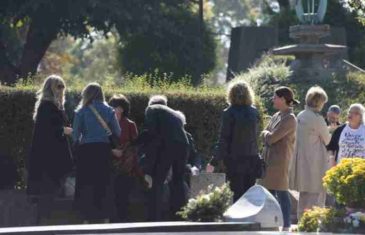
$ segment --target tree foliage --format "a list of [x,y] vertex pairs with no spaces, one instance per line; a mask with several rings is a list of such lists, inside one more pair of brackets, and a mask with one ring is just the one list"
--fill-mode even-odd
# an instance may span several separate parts
[[[139,75],[146,73],[151,74],[167,74],[169,78],[176,80],[186,76],[191,76],[193,85],[201,83],[201,75],[209,72],[214,68],[216,60],[215,52],[216,44],[212,32],[204,23],[200,21],[198,16],[191,11],[185,6],[176,6],[178,7],[166,8],[161,9],[160,14],[162,14],[158,23],[151,24],[149,28],[132,33],[126,37],[122,37],[122,45],[120,49],[120,61],[123,72],[127,72]],[[120,26],[117,25],[118,31]]]
[[[148,31],[152,27],[157,28],[161,28],[165,27],[166,13],[174,9],[188,9],[192,3],[187,0],[122,0],[55,0],[51,1],[45,0],[4,0],[0,2],[0,73],[2,82],[13,83],[20,77],[26,77],[29,73],[33,74],[36,73],[38,65],[53,40],[60,36],[70,35],[80,38],[90,38],[93,32],[100,31],[106,34],[114,27],[117,27],[119,35],[124,38],[131,38],[135,35],[140,35]],[[12,46],[9,37],[15,34],[16,31],[22,29],[26,31],[25,35],[15,47]],[[16,48],[16,55],[12,54]],[[185,34],[184,37],[189,37],[189,34]],[[158,32],[164,32],[162,29]]]

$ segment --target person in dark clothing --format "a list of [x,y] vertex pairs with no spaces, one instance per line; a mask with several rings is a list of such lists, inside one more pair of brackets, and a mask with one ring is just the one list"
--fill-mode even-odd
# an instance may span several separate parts
[[339,106],[337,105],[331,105],[328,110],[327,113],[325,120],[329,130],[330,134],[334,134],[333,133],[341,124],[340,120],[341,110]]
[[113,135],[120,138],[121,130],[113,108],[106,104],[102,89],[100,85],[96,83],[90,83],[82,90],[82,99],[78,107],[75,111],[73,139],[75,143],[79,143],[77,150],[75,202],[75,207],[80,213],[85,223],[94,222],[108,222],[113,215],[114,204],[112,187],[111,174],[112,147],[109,136]]
[[217,154],[215,154],[210,162],[207,166],[207,172],[213,172],[219,161],[222,160],[226,168],[227,179],[234,194],[234,201],[236,201],[251,187],[255,184],[256,177],[254,177],[253,166],[259,157],[258,152],[258,145],[257,140],[259,132],[259,113],[253,105],[254,99],[254,95],[252,90],[247,83],[243,82],[232,83],[228,90],[227,100],[230,106],[222,112],[222,121],[217,149]]
[[64,177],[72,170],[72,161],[69,143],[67,139],[72,133],[72,128],[68,127],[66,116],[64,110],[64,98],[65,84],[62,78],[55,75],[48,76],[43,85],[42,89],[38,92],[38,96],[33,117],[35,122],[33,131],[33,135],[30,153],[27,163],[28,176],[27,183],[27,194],[38,199],[38,223],[40,223],[41,218],[48,217],[54,197],[60,194]]
[[165,182],[170,168],[172,168],[172,182],[173,186],[171,189],[171,212],[174,218],[176,213],[187,201],[184,185],[184,175],[188,152],[188,140],[184,128],[184,124],[182,119],[178,112],[168,107],[166,97],[160,96],[151,97],[145,113],[145,120],[143,130],[136,142],[136,144],[142,145],[146,156],[144,160],[143,170],[145,174],[152,177],[152,186],[149,201],[149,220],[154,221],[160,221],[163,217],[163,209],[162,202],[164,182]]

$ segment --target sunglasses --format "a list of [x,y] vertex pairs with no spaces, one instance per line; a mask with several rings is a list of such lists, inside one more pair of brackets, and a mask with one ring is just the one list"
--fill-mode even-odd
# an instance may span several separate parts
[[60,90],[65,88],[66,87],[62,84],[58,84],[60,85],[57,85],[57,89],[59,89]]

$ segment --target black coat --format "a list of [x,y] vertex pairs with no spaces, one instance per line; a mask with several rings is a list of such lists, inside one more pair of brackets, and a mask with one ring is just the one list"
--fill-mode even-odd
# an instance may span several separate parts
[[231,106],[223,111],[220,133],[216,153],[211,162],[212,165],[217,165],[218,160],[223,160],[228,171],[243,172],[241,173],[248,172],[253,161],[258,154],[258,145],[257,141],[259,130],[259,119],[260,121],[259,113],[255,107],[251,106],[242,105],[240,106]]
[[58,190],[60,186],[61,180],[72,168],[72,161],[69,143],[66,136],[64,136],[63,127],[66,126],[66,117],[63,111],[59,109],[53,102],[47,101],[42,101],[39,105],[33,131],[32,145],[27,163],[28,173],[28,185],[27,190],[28,194],[42,194],[55,193],[55,190]]
[[[135,143],[143,146],[143,150],[146,154],[146,159],[144,159],[143,166],[144,172],[151,175],[156,169],[156,165],[160,164],[164,164],[164,158],[173,157],[175,156],[161,156],[167,152],[173,152],[173,149],[168,149],[177,144],[188,147],[189,142],[184,128],[184,124],[181,116],[174,110],[165,105],[156,104],[150,106],[146,109],[143,129]],[[187,162],[187,159],[183,160]]]

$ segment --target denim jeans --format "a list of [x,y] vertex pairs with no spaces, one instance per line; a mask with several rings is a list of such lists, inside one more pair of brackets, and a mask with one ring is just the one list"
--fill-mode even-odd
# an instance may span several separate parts
[[290,216],[291,212],[291,204],[289,192],[287,191],[270,190],[270,193],[275,196],[279,203],[283,214],[284,226],[286,228],[290,227],[291,225],[291,220]]

